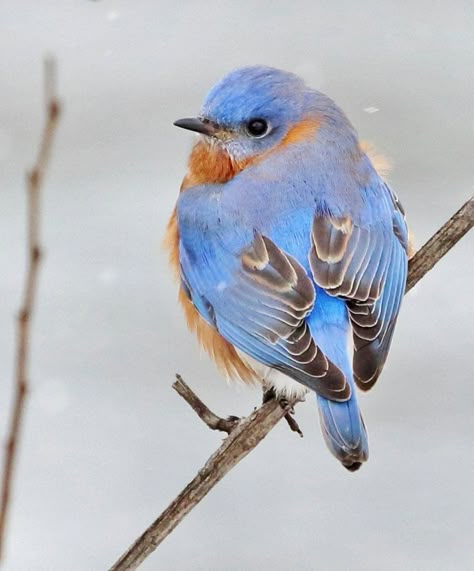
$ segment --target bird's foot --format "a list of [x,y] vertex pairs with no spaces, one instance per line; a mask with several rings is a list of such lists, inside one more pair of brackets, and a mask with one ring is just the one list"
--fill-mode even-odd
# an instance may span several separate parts
[[235,416],[231,415],[224,418],[220,418],[216,421],[214,429],[229,433],[230,434],[233,430],[240,422],[242,418]]
[[[280,406],[284,409],[288,408],[289,404],[289,400],[285,397],[277,397],[277,396],[273,387],[267,388],[266,386],[264,389],[262,403],[264,404],[271,400],[278,400]],[[292,431],[297,433],[301,437],[303,437],[303,434],[297,422],[294,417],[295,411],[293,405],[287,412],[284,417],[289,427]]]

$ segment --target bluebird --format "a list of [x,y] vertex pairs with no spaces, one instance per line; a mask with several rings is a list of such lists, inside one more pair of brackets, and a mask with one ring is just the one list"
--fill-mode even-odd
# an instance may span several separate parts
[[225,375],[248,382],[259,380],[283,398],[315,392],[323,436],[330,451],[349,471],[356,471],[368,457],[367,433],[357,400],[356,387],[364,391],[373,387],[386,361],[406,284],[408,252],[408,234],[403,207],[377,171],[345,114],[328,96],[307,86],[297,75],[269,67],[255,66],[234,70],[213,87],[205,99],[198,117],[177,120],[175,125],[199,134],[191,153],[177,203],[168,224],[166,238],[171,265],[180,281],[179,297],[188,325]]

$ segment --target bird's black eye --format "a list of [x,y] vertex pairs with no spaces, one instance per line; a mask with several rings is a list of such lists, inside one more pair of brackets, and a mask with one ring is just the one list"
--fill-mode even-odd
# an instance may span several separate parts
[[246,126],[246,129],[249,135],[255,138],[260,138],[266,135],[269,130],[269,126],[267,122],[263,119],[258,118],[254,118],[249,121]]

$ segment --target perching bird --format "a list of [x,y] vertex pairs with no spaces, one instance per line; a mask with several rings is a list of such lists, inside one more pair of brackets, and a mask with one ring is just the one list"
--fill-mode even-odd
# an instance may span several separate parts
[[348,470],[355,471],[368,457],[367,435],[357,401],[356,386],[365,391],[374,385],[386,360],[406,283],[407,271],[408,232],[401,203],[374,168],[345,113],[328,97],[310,88],[295,74],[257,65],[233,71],[213,87],[205,99],[199,117],[177,120],[175,125],[201,134],[192,150],[176,208],[169,221],[166,239],[170,252],[170,262],[180,279],[180,298],[189,328],[197,334],[200,343],[227,375],[249,381],[260,378],[280,395],[288,396],[315,391],[323,434],[330,451]]

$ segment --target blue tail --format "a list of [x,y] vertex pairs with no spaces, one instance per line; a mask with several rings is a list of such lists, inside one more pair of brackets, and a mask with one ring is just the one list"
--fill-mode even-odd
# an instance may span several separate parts
[[309,318],[309,324],[312,334],[323,353],[337,366],[343,371],[351,386],[352,392],[351,398],[345,402],[334,402],[318,395],[317,399],[322,432],[327,445],[332,454],[350,471],[356,471],[368,457],[368,441],[365,426],[358,405],[351,364],[353,355],[349,355],[348,336],[351,332],[344,301],[330,296],[317,287],[316,305]]
[[368,459],[368,442],[364,423],[360,413],[354,391],[349,401],[341,403],[330,401],[322,397],[317,397],[322,432],[327,445],[332,454],[350,471],[354,471],[360,468],[361,464]]

